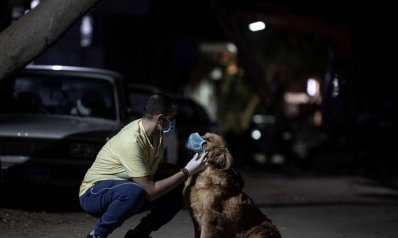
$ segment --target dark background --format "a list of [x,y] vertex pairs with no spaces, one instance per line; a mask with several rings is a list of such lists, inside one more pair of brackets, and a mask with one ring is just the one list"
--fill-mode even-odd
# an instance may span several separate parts
[[[238,0],[228,1],[224,0],[212,1],[144,1],[120,1],[103,0],[89,14],[93,16],[94,22],[94,33],[92,45],[82,49],[79,43],[79,30],[80,22],[76,23],[59,42],[37,59],[35,63],[46,63],[101,67],[116,70],[120,72],[136,82],[147,82],[159,85],[166,91],[181,91],[169,82],[184,82],[199,65],[198,45],[203,42],[232,41],[218,23],[216,17],[220,15],[220,8],[226,18],[234,22],[239,28],[242,34],[247,30],[247,22],[261,18],[261,15],[278,14],[281,20],[287,16],[308,16],[315,17],[327,25],[337,22],[342,24],[349,32],[351,38],[353,54],[350,58],[354,61],[356,78],[361,78],[361,82],[367,81],[367,85],[355,86],[359,89],[369,87],[374,88],[371,81],[375,79],[386,81],[385,89],[391,91],[392,87],[388,87],[389,82],[394,76],[396,33],[397,28],[392,5],[384,2],[364,1],[324,1],[320,2],[304,1],[244,1]],[[16,6],[28,9],[30,1],[26,0],[9,0],[8,5],[2,7],[2,28],[6,27],[13,20],[11,16],[11,7]],[[235,13],[243,11],[249,13],[253,16],[245,19],[236,17]],[[2,1],[3,5],[7,4],[7,1]]]
[[[369,174],[384,177],[391,177],[397,170],[397,145],[396,135],[397,129],[396,62],[397,22],[392,3],[372,1],[264,1],[221,0],[213,1],[160,1],[104,0],[88,14],[93,17],[94,27],[92,44],[87,47],[80,47],[80,20],[75,24],[59,41],[35,60],[35,64],[57,64],[96,67],[115,70],[123,74],[130,82],[151,84],[167,92],[182,93],[184,85],[188,84],[203,67],[199,47],[203,42],[234,42],[238,47],[238,60],[247,73],[255,76],[256,62],[248,60],[247,53],[255,53],[268,43],[264,39],[266,32],[250,36],[246,25],[254,20],[264,20],[270,30],[277,32],[285,31],[318,35],[328,48],[306,54],[315,61],[327,59],[325,67],[320,69],[323,84],[324,100],[321,106],[323,121],[322,129],[329,137],[316,152],[331,153],[332,157],[338,152],[351,155],[350,165],[347,170],[363,167]],[[1,22],[2,30],[14,20],[11,13],[13,7],[29,8],[30,1],[18,0],[9,0],[7,5],[2,1]],[[341,81],[341,95],[337,98],[329,98],[330,84],[326,79],[328,74],[338,74]],[[251,77],[250,84],[256,92],[259,85],[263,85],[263,89],[271,100],[270,105],[276,104],[277,95],[273,95],[271,85],[259,83],[257,77]],[[275,48],[285,44],[287,51],[293,38],[284,43],[275,39],[273,43]],[[333,33],[336,38],[325,36],[325,29],[340,29]],[[348,31],[349,41],[338,42],[339,35],[344,38],[344,31]],[[220,23],[220,18],[229,24],[225,29]],[[268,16],[277,21],[267,23]]]

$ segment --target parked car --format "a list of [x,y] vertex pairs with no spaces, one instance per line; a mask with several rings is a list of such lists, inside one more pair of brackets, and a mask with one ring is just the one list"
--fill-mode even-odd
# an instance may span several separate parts
[[109,139],[131,120],[129,113],[130,106],[127,97],[124,77],[117,72],[101,69],[61,66],[47,66],[29,65],[14,77],[6,81],[0,89],[0,154],[2,169],[2,183],[25,183],[76,186],[80,185],[85,173],[95,159],[98,152]]
[[[173,98],[177,105],[177,113],[176,118],[177,122],[175,132],[177,133],[165,136],[166,152],[166,161],[183,166],[191,159],[194,154],[187,145],[188,138],[191,133],[197,132],[202,135],[207,132],[216,132],[215,125],[210,119],[204,108],[192,99],[186,96],[180,94],[166,93]],[[144,104],[147,98],[153,93],[162,92],[159,88],[151,85],[139,84],[129,84],[128,89],[130,102],[132,106],[132,113],[138,117],[142,117]]]
[[254,114],[249,129],[250,134],[249,134],[247,139],[251,142],[240,149],[250,152],[255,164],[262,165],[266,165],[267,167],[280,166],[285,166],[291,158],[293,153],[293,146],[295,138],[293,130],[286,121],[273,115],[267,114]]

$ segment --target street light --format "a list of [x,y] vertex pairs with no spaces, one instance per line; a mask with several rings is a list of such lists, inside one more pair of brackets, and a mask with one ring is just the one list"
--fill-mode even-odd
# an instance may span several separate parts
[[266,26],[264,22],[260,21],[259,21],[257,22],[256,22],[249,24],[249,29],[254,32],[255,31],[257,31],[265,29]]

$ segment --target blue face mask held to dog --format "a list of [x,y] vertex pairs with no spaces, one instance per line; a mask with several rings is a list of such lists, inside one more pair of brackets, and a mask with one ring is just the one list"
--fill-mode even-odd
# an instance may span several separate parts
[[191,134],[188,139],[188,145],[191,150],[197,153],[202,154],[205,152],[203,146],[203,145],[206,141],[196,132]]

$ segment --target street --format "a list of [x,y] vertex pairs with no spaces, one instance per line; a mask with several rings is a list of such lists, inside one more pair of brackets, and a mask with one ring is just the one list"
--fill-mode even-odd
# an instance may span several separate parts
[[[260,207],[264,214],[268,216],[279,229],[284,238],[321,238],[348,237],[353,238],[398,237],[398,190],[382,186],[376,182],[368,179],[345,177],[302,177],[296,178],[280,176],[266,176],[259,174],[245,174],[246,184],[245,191]],[[165,229],[153,234],[154,237],[193,237],[191,224],[186,211],[182,211],[169,225],[175,229]]]
[[[287,238],[333,238],[337,237],[358,238],[393,237],[398,237],[398,229],[397,225],[398,219],[398,207],[395,205],[374,205],[362,204],[356,205],[312,205],[277,207],[264,207],[260,209],[266,214],[280,230],[282,237]],[[174,220],[169,224],[169,228],[165,228],[154,233],[152,236],[157,238],[186,237],[193,237],[193,228],[189,220],[187,220],[188,215],[185,210],[180,212]],[[123,237],[124,232],[128,230],[125,225],[122,229],[110,237]],[[133,226],[138,220],[134,220],[128,222]]]
[[[246,181],[244,190],[279,229],[283,237],[290,238],[350,237],[351,238],[398,237],[398,181],[385,185],[371,179],[356,177],[326,176],[291,176],[256,172],[244,171],[243,175]],[[95,225],[96,219],[89,216],[80,210],[67,209],[61,212],[29,212],[10,209],[3,203],[0,212],[0,238],[17,237],[84,237]],[[151,235],[155,238],[170,238],[193,237],[193,226],[187,211],[183,208],[171,222]],[[127,230],[134,227],[145,213],[131,218],[113,233],[108,238],[122,238]],[[61,200],[59,204],[62,207],[74,207]],[[36,193],[27,199],[32,200]],[[21,204],[23,198],[19,197]],[[54,200],[54,196],[48,200]]]

